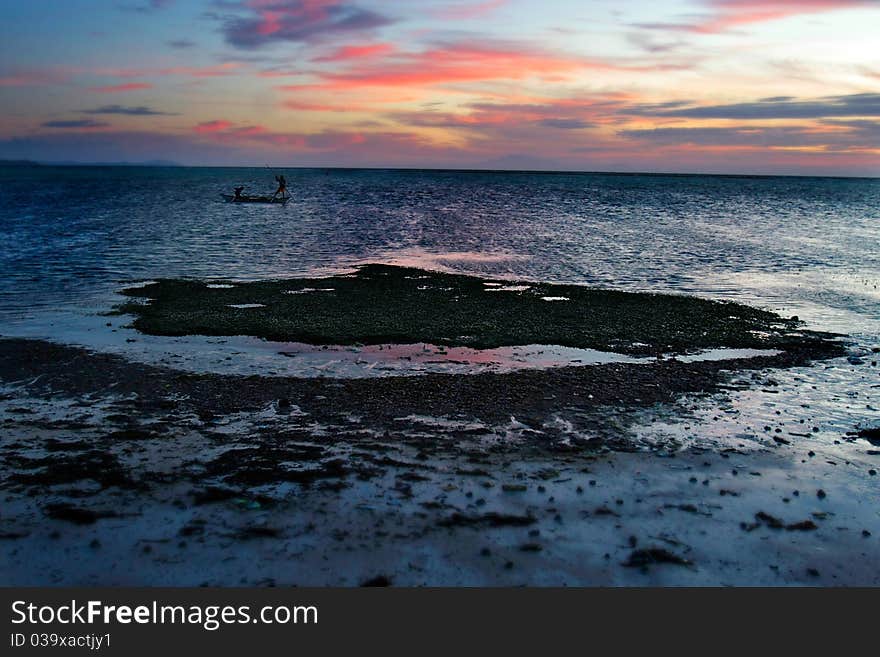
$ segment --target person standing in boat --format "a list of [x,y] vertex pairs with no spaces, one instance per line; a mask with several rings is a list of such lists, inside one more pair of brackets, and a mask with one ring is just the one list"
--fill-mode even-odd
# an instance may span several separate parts
[[239,201],[243,200],[242,191],[244,190],[244,186],[234,187],[234,201]]
[[275,176],[275,179],[278,184],[278,188],[272,197],[273,201],[280,193],[283,199],[286,195],[286,178],[280,174]]

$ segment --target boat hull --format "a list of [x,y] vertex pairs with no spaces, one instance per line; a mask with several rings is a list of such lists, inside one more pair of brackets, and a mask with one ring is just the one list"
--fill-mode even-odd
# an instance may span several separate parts
[[272,198],[274,197],[263,196],[257,197],[245,196],[238,198],[232,195],[225,194],[221,194],[225,201],[231,203],[247,203],[270,204],[279,204],[284,205],[290,200],[290,196],[281,198],[280,197]]

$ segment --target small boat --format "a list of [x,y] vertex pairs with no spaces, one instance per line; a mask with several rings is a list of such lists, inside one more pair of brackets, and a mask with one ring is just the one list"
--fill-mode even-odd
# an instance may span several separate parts
[[225,194],[221,194],[226,202],[237,203],[253,203],[276,204],[285,204],[290,200],[290,196],[281,197],[259,196],[241,196],[237,198],[233,195]]

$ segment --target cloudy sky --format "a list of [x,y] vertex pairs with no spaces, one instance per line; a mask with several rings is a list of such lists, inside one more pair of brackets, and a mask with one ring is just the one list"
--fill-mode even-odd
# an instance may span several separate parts
[[477,167],[588,170],[880,175],[880,0],[210,0],[25,0],[3,3],[0,46],[0,158],[93,162],[165,159],[187,164],[226,165]]

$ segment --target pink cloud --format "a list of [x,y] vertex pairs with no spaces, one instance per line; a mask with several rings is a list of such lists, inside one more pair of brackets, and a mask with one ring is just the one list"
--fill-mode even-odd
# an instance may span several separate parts
[[[145,68],[107,68],[61,67],[41,70],[15,71],[0,75],[0,87],[12,87],[39,86],[69,82],[73,76],[94,76],[137,80],[141,78],[175,76],[198,78],[206,78],[233,75],[243,66],[238,62],[227,62],[217,65],[200,67],[194,66],[184,66]],[[98,85],[89,87],[90,91],[101,93],[125,92],[153,88],[152,84],[140,81],[133,81],[117,84]]]
[[8,76],[0,77],[0,87],[7,87],[30,86],[44,84],[45,81],[34,76],[24,75],[12,75]]
[[705,0],[717,11],[716,15],[700,23],[691,26],[693,31],[708,33],[720,32],[737,26],[782,19],[797,15],[819,13],[845,9],[877,7],[876,0]]
[[148,83],[126,83],[122,84],[93,87],[89,88],[90,91],[101,93],[115,93],[149,89],[153,88],[153,85]]
[[211,121],[203,122],[193,127],[193,131],[200,134],[208,134],[227,130],[233,126],[232,122],[224,120],[215,120]]
[[69,76],[61,71],[43,70],[45,71],[21,71],[4,75],[0,75],[0,87],[13,87],[40,86],[61,83],[66,81]]
[[269,132],[264,126],[256,125],[251,126],[245,126],[232,129],[232,134],[241,137],[254,137],[266,134]]
[[202,67],[184,66],[157,68],[112,68],[96,69],[88,72],[99,75],[122,78],[132,78],[178,76],[201,78],[226,76],[234,74],[243,65],[238,62],[226,62],[218,65]]
[[303,71],[284,69],[270,69],[257,72],[257,77],[270,78],[291,77],[303,75]]
[[283,103],[283,107],[293,110],[300,111],[325,112],[327,111],[336,112],[350,111],[360,109],[347,103],[334,104],[326,103],[318,103],[302,101],[295,101],[291,100]]
[[488,14],[506,4],[509,0],[485,0],[482,2],[472,2],[468,1],[461,4],[456,4],[436,11],[435,14],[440,18],[452,20],[465,20],[479,17]]
[[590,60],[578,57],[518,49],[514,47],[495,47],[470,44],[454,44],[444,47],[417,53],[403,53],[396,55],[390,60],[384,59],[380,66],[358,61],[346,70],[319,73],[320,82],[312,85],[296,85],[279,87],[283,90],[300,91],[360,89],[366,87],[417,87],[496,80],[520,80],[533,75],[557,81],[580,71],[602,69],[617,70],[622,67],[599,60]]
[[328,55],[315,58],[311,61],[318,62],[334,62],[363,59],[389,54],[394,51],[394,47],[388,43],[379,43],[357,46],[345,46]]

